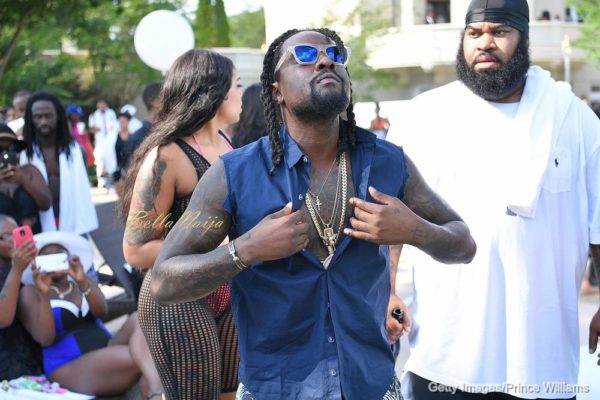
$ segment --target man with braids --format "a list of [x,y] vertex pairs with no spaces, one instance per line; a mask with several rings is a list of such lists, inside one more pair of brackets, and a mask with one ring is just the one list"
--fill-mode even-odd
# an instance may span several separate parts
[[[578,314],[578,295],[590,248],[595,267],[600,269],[600,122],[587,106],[573,95],[570,89],[558,84],[540,67],[530,66],[528,26],[529,9],[526,0],[472,0],[466,16],[465,27],[456,58],[457,81],[423,94],[413,100],[400,129],[392,128],[387,139],[400,142],[421,168],[428,182],[457,209],[470,227],[478,246],[477,255],[471,264],[450,269],[425,257],[414,264],[415,311],[410,339],[411,347],[403,386],[416,400],[475,399],[572,399],[576,394],[580,350]],[[600,331],[600,309],[592,319],[589,332],[590,353],[595,351]],[[432,109],[437,114],[435,119],[430,118]],[[427,127],[421,122],[429,116]]]
[[23,129],[24,139],[27,145],[25,151],[21,155],[21,165],[31,163],[40,171],[50,189],[52,197],[52,207],[45,211],[40,211],[40,220],[42,232],[59,230],[82,234],[95,230],[98,226],[97,215],[91,199],[90,188],[85,165],[83,158],[82,150],[69,131],[65,110],[59,99],[54,94],[43,92],[36,92],[28,99],[25,112],[25,124]]
[[[304,31],[290,30],[272,42],[265,56],[261,81],[268,137],[225,155],[204,174],[193,195],[187,210],[198,213],[202,226],[191,229],[178,222],[166,238],[154,268],[151,294],[162,304],[185,302],[204,297],[221,284],[230,280],[235,321],[239,331],[240,365],[238,399],[401,399],[385,323],[390,294],[390,274],[385,245],[411,243],[447,264],[467,262],[475,255],[475,245],[462,219],[424,184],[417,169],[398,147],[379,140],[371,133],[355,127],[349,75],[346,68],[349,52],[335,33],[324,28]],[[229,233],[229,245],[216,248]]]

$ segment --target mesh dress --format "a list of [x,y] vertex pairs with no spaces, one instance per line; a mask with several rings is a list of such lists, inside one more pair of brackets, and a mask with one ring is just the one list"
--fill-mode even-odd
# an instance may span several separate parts
[[[230,304],[229,287],[227,283],[217,289],[206,298],[190,302],[165,306],[159,306],[151,297],[149,292],[152,270],[146,274],[140,293],[138,311],[140,325],[145,335],[154,361],[160,375],[167,399],[172,400],[207,400],[218,399],[220,393],[235,392],[238,384],[237,378],[239,361],[237,339]],[[189,145],[180,139],[176,142],[193,164],[199,179],[211,165]],[[175,198],[170,211],[174,222],[183,216],[192,194]]]

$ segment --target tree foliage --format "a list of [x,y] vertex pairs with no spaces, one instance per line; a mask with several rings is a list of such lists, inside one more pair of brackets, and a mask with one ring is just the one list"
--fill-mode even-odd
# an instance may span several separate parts
[[230,47],[229,26],[225,12],[223,0],[199,0],[198,7],[196,13],[195,27],[196,47]]
[[[3,61],[6,68],[3,75],[0,70],[0,104],[8,104],[16,90],[25,89],[32,91],[47,90],[57,94],[66,102],[76,102],[88,108],[92,108],[96,98],[103,97],[115,106],[132,101],[144,84],[160,79],[160,73],[146,66],[138,57],[133,46],[133,36],[136,24],[149,12],[159,9],[179,9],[183,0],[115,0],[111,1],[93,0],[32,0],[26,1],[0,0],[0,65]],[[80,51],[74,52],[64,51],[63,46],[70,43]],[[18,32],[20,20],[23,26]]]
[[569,3],[576,7],[578,15],[583,18],[583,22],[581,26],[581,31],[582,35],[575,43],[575,45],[585,50],[589,57],[597,63],[600,63],[600,42],[598,39],[600,36],[600,3],[596,0],[571,0]]
[[229,27],[228,20],[225,11],[223,0],[216,0],[214,8],[215,8],[215,32],[216,38],[215,43],[216,47],[230,47]]
[[210,47],[212,44],[212,38],[214,30],[213,26],[214,20],[212,10],[211,0],[199,0],[198,7],[196,11],[195,27],[195,37],[196,41],[195,43],[196,47]]
[[231,44],[234,47],[238,47],[261,48],[265,43],[266,38],[265,31],[264,9],[261,8],[255,11],[246,11],[236,15],[229,17]]
[[[339,24],[348,27],[356,27],[358,24],[361,28],[353,33],[345,32],[340,34],[345,43],[351,50],[351,54],[348,69],[351,75],[353,87],[353,95],[354,101],[375,101],[373,92],[378,89],[396,86],[402,83],[397,73],[391,70],[376,70],[367,64],[369,52],[367,45],[368,38],[380,33],[391,25],[391,15],[388,2],[382,1],[373,1],[365,2],[361,1],[344,19],[325,19],[322,25],[327,27]],[[332,12],[327,15],[337,15]]]

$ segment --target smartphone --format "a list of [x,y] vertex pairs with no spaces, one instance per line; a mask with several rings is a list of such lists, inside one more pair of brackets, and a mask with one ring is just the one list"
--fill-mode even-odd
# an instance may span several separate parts
[[52,272],[68,270],[69,268],[68,255],[65,253],[56,253],[58,254],[41,255],[36,257],[35,260],[36,264],[40,271],[47,272]]
[[12,166],[16,166],[18,162],[18,155],[16,152],[12,151],[4,151],[0,153],[0,168],[5,168],[10,165]]
[[33,240],[33,235],[30,226],[20,226],[22,227],[15,228],[12,232],[14,247],[16,249],[22,246],[25,242],[29,240]]

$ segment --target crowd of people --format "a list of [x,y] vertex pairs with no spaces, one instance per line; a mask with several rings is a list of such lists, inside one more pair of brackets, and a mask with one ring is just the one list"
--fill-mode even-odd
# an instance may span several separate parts
[[[200,177],[220,155],[233,149],[231,137],[236,135],[239,147],[264,136],[264,119],[256,84],[245,92],[242,109],[242,91],[237,72],[229,59],[207,50],[193,50],[180,57],[163,83],[152,83],[143,88],[142,97],[150,118],[143,123],[135,118],[136,108],[131,105],[122,106],[118,115],[101,99],[86,125],[82,108],[74,104],[64,108],[57,96],[46,92],[17,92],[14,104],[25,101],[18,136],[8,124],[0,124],[0,218],[2,267],[0,278],[2,307],[0,337],[0,379],[14,379],[23,375],[43,374],[70,390],[100,396],[122,393],[138,382],[144,398],[161,398],[164,392],[171,398],[205,398],[232,397],[238,385],[237,337],[231,313],[228,284],[215,292],[210,301],[167,308],[157,306],[149,294],[151,269],[167,231],[158,231],[156,239],[145,237],[126,217],[125,256],[132,265],[147,272],[139,300],[139,313],[132,314],[114,336],[108,332],[101,321],[107,314],[107,302],[100,290],[91,255],[92,249],[88,234],[98,227],[98,219],[92,202],[88,169],[95,164],[100,186],[113,185],[122,202],[125,217],[151,209],[173,213],[173,223],[182,215]],[[36,268],[35,256],[64,253],[70,258],[67,271],[47,273]],[[159,163],[168,162],[166,186],[160,185],[160,200],[146,203],[153,192],[153,181],[162,178],[164,169],[154,176],[153,163],[160,147]],[[35,236],[17,248],[12,236],[17,226],[28,226]],[[183,345],[178,335],[168,334],[175,327],[193,334]],[[189,105],[190,98],[198,98],[194,108]],[[196,174],[179,174],[183,170],[195,170]],[[172,357],[174,351],[184,358]]]
[[[574,399],[581,389],[577,384],[579,345],[577,301],[588,257],[596,275],[600,270],[600,121],[590,108],[529,59],[529,9],[526,1],[471,0],[456,60],[457,81],[415,97],[402,121],[391,123],[377,112],[369,131],[356,126],[348,64],[350,52],[339,35],[328,29],[288,30],[272,42],[266,52],[260,82],[243,90],[233,61],[206,48],[189,50],[176,60],[162,82],[147,85],[141,94],[150,118],[138,121],[135,106],[125,105],[116,112],[100,99],[86,126],[83,110],[75,105],[65,108],[55,94],[17,92],[12,124],[0,126],[0,379],[43,374],[70,390],[97,396],[120,394],[138,383],[144,399],[268,400],[283,399]],[[89,233],[98,227],[87,170],[95,164],[99,185],[116,187],[124,226],[123,253],[129,264],[145,272],[136,312],[112,335],[102,323],[108,307],[95,274]],[[414,305],[411,311],[395,293],[396,266],[404,244],[420,249],[414,268]],[[411,353],[401,377],[395,374],[397,343],[404,332],[409,334]],[[589,351],[596,352],[600,333],[600,308],[589,324]],[[48,256],[62,258],[65,268],[51,273],[41,267]],[[24,231],[18,226],[28,226],[35,235],[26,238],[12,237]],[[426,119],[432,109],[438,110],[438,119]]]

